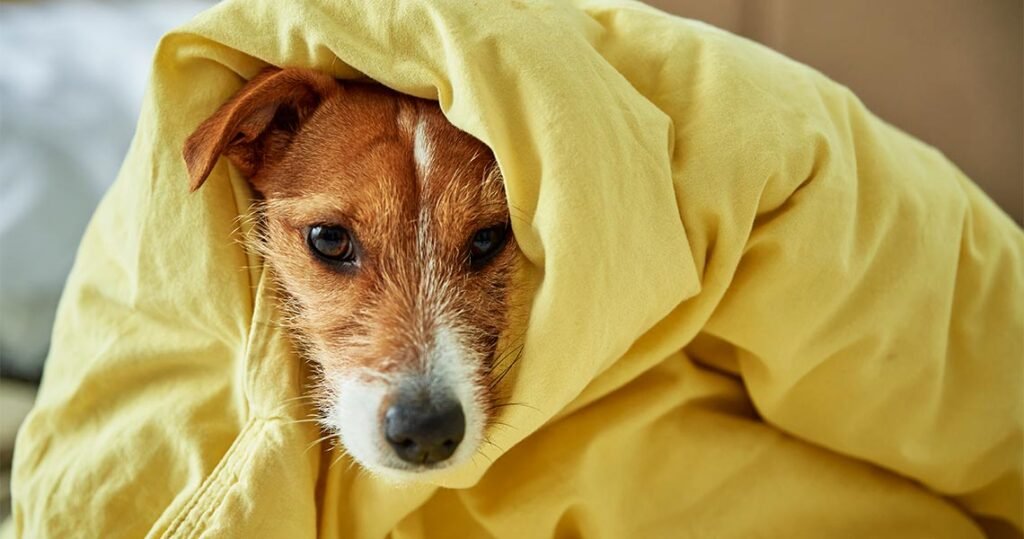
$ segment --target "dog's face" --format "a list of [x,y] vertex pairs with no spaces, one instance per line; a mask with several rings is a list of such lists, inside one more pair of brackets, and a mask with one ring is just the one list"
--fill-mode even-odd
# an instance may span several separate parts
[[370,471],[398,477],[464,461],[478,451],[495,403],[493,387],[497,346],[508,321],[509,287],[517,259],[500,172],[488,147],[449,124],[435,103],[413,98],[376,86],[339,83],[325,75],[306,70],[268,70],[251,81],[189,137],[184,153],[193,189],[199,188],[221,153],[237,165],[263,199],[258,205],[260,238],[255,243],[282,289],[289,321],[300,344],[322,373],[317,394],[323,425],[340,438],[347,451]]

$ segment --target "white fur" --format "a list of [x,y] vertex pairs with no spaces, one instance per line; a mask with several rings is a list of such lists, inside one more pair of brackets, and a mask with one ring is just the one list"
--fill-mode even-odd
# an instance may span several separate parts
[[346,376],[330,383],[336,396],[334,403],[325,421],[330,429],[336,432],[349,455],[366,468],[372,470],[387,465],[383,456],[391,450],[383,436],[383,432],[379,423],[381,404],[387,393],[389,383],[384,380],[376,379],[369,380],[354,376]]
[[[481,399],[474,382],[476,361],[454,331],[443,324],[434,332],[433,341],[424,358],[422,371],[418,369],[391,377],[361,376],[354,372],[328,382],[336,397],[325,421],[328,428],[336,432],[349,455],[370,472],[397,481],[420,478],[438,469],[460,464],[470,459],[479,449],[484,436],[485,422]],[[454,454],[449,459],[434,465],[414,465],[401,460],[387,442],[381,422],[383,402],[389,392],[398,388],[409,377],[416,377],[418,382],[429,384],[433,391],[440,393],[451,392],[459,401],[465,417],[465,434]]]
[[419,176],[421,180],[425,178],[432,163],[433,155],[432,148],[423,118],[421,115],[418,119],[414,132],[414,162]]
[[461,404],[465,419],[465,436],[455,452],[448,460],[452,465],[469,459],[477,452],[483,440],[485,426],[485,418],[482,407],[482,399],[477,390],[475,367],[479,362],[479,358],[472,357],[464,343],[459,338],[458,334],[442,324],[434,334],[434,343],[429,357],[427,377],[434,387],[446,387],[452,391]]

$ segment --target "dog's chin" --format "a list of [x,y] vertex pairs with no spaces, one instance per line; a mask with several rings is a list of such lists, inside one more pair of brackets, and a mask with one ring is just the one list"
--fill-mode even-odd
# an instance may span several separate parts
[[426,482],[446,469],[456,467],[472,460],[483,442],[486,421],[482,406],[472,386],[455,383],[452,388],[461,403],[465,417],[465,430],[463,438],[453,454],[445,460],[429,464],[413,464],[400,459],[386,440],[380,422],[380,411],[391,384],[386,380],[371,380],[351,378],[334,380],[333,387],[336,391],[332,406],[322,421],[325,427],[337,435],[345,452],[368,472],[392,484],[416,482]]
[[445,461],[430,465],[420,465],[416,466],[400,461],[383,464],[372,464],[361,460],[350,453],[353,459],[369,474],[392,486],[399,486],[420,483],[428,483],[451,468],[456,468],[471,458],[460,458],[456,455]]

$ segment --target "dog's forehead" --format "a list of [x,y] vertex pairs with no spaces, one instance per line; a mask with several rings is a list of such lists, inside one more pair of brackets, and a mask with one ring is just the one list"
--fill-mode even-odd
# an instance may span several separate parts
[[326,116],[336,140],[346,142],[341,148],[344,153],[356,156],[366,155],[381,160],[400,161],[395,154],[402,154],[408,159],[413,159],[418,167],[433,165],[442,173],[447,172],[451,174],[458,171],[464,164],[491,155],[486,146],[471,136],[452,125],[443,114],[438,103],[401,94],[374,85],[354,84],[347,86],[321,107],[316,116]]
[[296,147],[277,172],[292,175],[292,179],[279,183],[290,186],[281,195],[288,198],[313,198],[318,203],[307,206],[311,210],[344,214],[344,220],[380,229],[392,228],[422,217],[424,212],[430,212],[436,224],[461,229],[479,218],[494,220],[493,215],[504,211],[504,191],[492,155],[485,145],[449,123],[436,103],[364,85],[353,85],[323,105],[306,124],[295,142]]

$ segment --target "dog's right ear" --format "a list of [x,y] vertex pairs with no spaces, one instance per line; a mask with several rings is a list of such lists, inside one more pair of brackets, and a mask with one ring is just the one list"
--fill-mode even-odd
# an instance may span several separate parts
[[330,93],[338,91],[340,87],[331,76],[308,69],[286,68],[268,68],[252,79],[193,132],[185,142],[183,154],[188,173],[190,190],[195,191],[203,184],[215,165],[219,156],[224,155],[250,179],[286,146],[304,121]]

